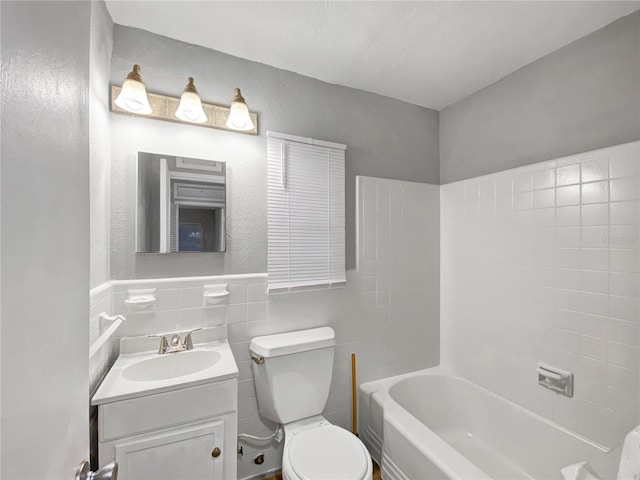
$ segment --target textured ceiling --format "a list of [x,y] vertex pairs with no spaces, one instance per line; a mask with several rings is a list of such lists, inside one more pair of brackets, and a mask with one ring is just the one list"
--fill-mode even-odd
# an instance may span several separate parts
[[439,110],[494,82],[527,64],[640,8],[640,1],[525,1],[503,2],[472,1],[410,2],[382,1],[375,2],[305,1],[268,2],[212,1],[112,1],[106,3],[115,23],[135,27],[332,83],[376,93]]

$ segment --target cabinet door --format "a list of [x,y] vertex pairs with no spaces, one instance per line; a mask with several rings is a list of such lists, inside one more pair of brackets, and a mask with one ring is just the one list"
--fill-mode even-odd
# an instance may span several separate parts
[[176,428],[139,436],[134,439],[124,439],[114,445],[115,458],[119,465],[119,480],[203,480],[222,479],[223,471],[223,456],[219,450],[214,453],[214,449],[223,449],[224,422],[220,420],[183,428]]

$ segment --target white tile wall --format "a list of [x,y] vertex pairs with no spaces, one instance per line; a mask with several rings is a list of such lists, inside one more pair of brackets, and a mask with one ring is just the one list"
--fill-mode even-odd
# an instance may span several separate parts
[[357,256],[359,279],[366,323],[363,330],[354,332],[356,338],[364,333],[375,350],[367,359],[375,373],[361,375],[361,380],[366,381],[390,375],[398,371],[409,371],[425,364],[436,365],[439,359],[438,325],[439,307],[439,186],[366,177],[357,177],[358,210],[357,215]]
[[[126,314],[127,320],[117,332],[118,336],[140,335],[185,330],[202,326],[227,324],[229,341],[239,368],[239,432],[262,436],[272,433],[275,425],[259,416],[248,345],[251,337],[328,325],[335,329],[337,341],[331,390],[324,414],[331,422],[351,429],[350,355],[357,354],[359,383],[437,365],[439,360],[439,186],[360,177],[357,181],[358,197],[358,269],[347,272],[347,287],[339,289],[266,296],[266,274],[113,282],[113,312]],[[281,467],[282,446],[272,442],[266,445],[243,443],[244,456],[238,458],[238,477],[246,478]],[[157,302],[149,312],[128,312],[124,302],[128,288],[156,288]],[[214,283],[227,283],[230,293],[227,304],[219,306],[202,306],[202,286]],[[258,466],[252,462],[258,452],[265,453],[265,462]]]
[[[109,315],[112,314],[112,285],[108,282],[95,288],[90,291],[89,345],[93,345],[102,333],[99,316],[103,312]],[[89,360],[89,391],[91,395],[96,390],[99,383],[102,379],[117,357],[117,350],[114,349],[114,342],[110,341],[105,343],[103,347]]]
[[[626,431],[640,423],[640,206],[640,143],[635,142],[441,186],[442,361],[474,381],[597,442],[612,447],[620,443]],[[575,372],[575,398],[562,397],[537,385],[535,371],[538,360]]]

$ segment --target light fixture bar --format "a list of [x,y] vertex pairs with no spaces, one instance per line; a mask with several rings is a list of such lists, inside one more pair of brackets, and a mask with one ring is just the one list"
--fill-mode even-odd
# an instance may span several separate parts
[[111,99],[110,103],[112,112],[143,118],[150,118],[184,124],[201,126],[211,128],[233,132],[254,135],[258,135],[258,117],[256,113],[250,112],[250,116],[254,126],[252,130],[241,131],[227,127],[226,124],[230,111],[230,107],[221,106],[202,102],[203,109],[207,118],[207,122],[197,124],[183,121],[175,117],[175,113],[180,103],[180,98],[172,97],[155,93],[147,92],[147,96],[152,109],[152,113],[147,115],[140,115],[129,112],[117,106],[114,102],[120,93],[121,87],[113,85],[111,88]]

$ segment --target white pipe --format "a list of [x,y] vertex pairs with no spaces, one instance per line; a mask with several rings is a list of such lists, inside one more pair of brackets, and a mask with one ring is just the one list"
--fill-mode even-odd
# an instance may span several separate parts
[[278,426],[272,435],[265,437],[260,437],[248,434],[242,433],[238,434],[238,439],[245,439],[264,442],[274,439],[278,442],[281,442],[284,436],[284,432],[283,431],[282,426]]

